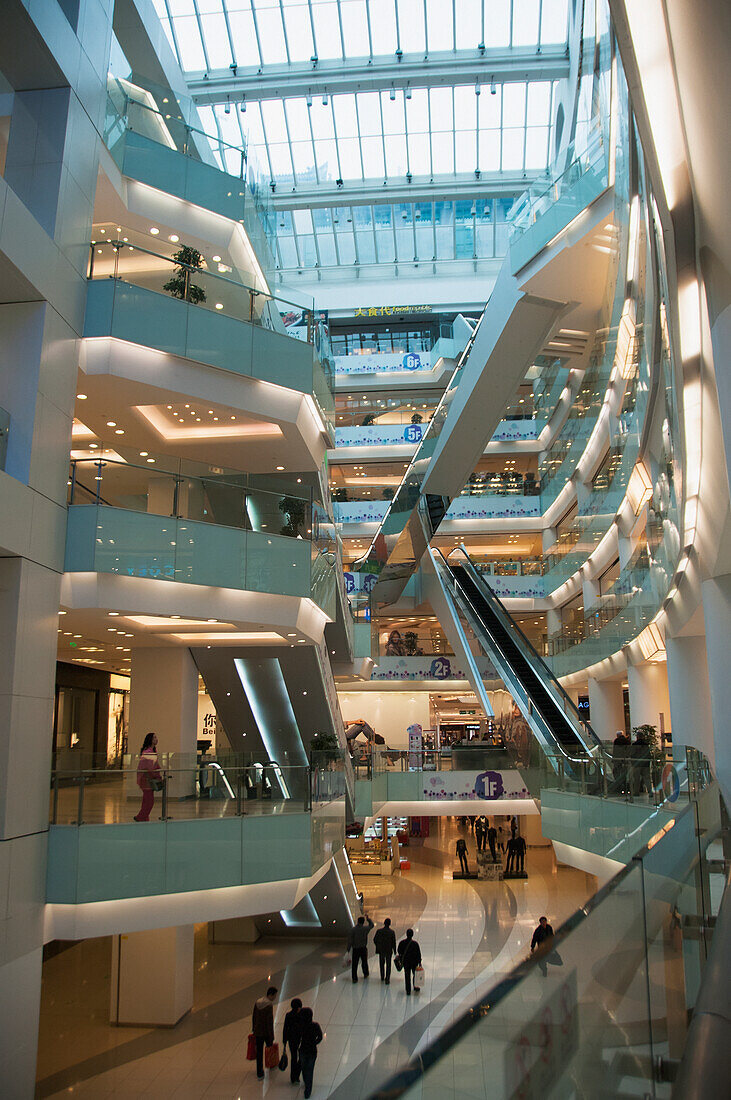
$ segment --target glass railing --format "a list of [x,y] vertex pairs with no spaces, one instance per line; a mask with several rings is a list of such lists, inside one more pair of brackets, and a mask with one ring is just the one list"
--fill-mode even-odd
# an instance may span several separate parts
[[97,457],[71,460],[68,490],[68,505],[101,505],[133,511],[297,538],[311,539],[313,530],[313,498],[283,491],[262,490],[251,484],[252,476],[232,471],[200,473],[203,464],[145,452],[142,461],[126,460],[113,450],[114,458],[102,453]]
[[[192,121],[196,114],[191,98],[174,95],[171,90],[147,81],[135,82],[109,74],[107,82],[107,101],[104,128],[104,141],[118,164],[122,168],[127,135],[136,135],[232,178],[227,191],[226,186],[216,188],[216,209],[223,202],[226,214],[251,224],[251,218],[247,216],[250,201],[260,222],[263,233],[270,248],[275,236],[275,224],[268,184],[250,157],[244,144],[233,144],[224,140],[219,132],[208,132]],[[200,204],[206,190],[200,178],[197,199]],[[236,189],[234,180],[241,181],[242,188]]]
[[152,793],[152,806],[148,815],[150,821],[213,819],[235,816],[308,812],[343,797],[345,793],[345,774],[342,761],[330,760],[295,766],[268,760],[254,760],[244,754],[218,754],[197,759],[181,753],[160,754],[156,768],[139,770],[140,756],[125,755],[121,763],[113,763],[71,749],[57,753],[51,777],[50,824],[121,824],[137,820],[144,788]]
[[6,461],[11,418],[9,413],[4,409],[0,407],[0,470],[5,470]]
[[513,495],[528,496],[538,496],[540,492],[540,486],[533,475],[525,475],[505,473],[497,474],[473,475],[458,496],[509,496]]
[[[88,275],[89,280],[114,279],[180,300],[209,311],[272,330],[321,346],[323,338],[313,305],[304,306],[264,292],[227,276],[200,267],[201,259],[197,250],[181,245],[177,259],[150,250],[138,244],[132,245],[121,238],[117,240],[97,240],[90,245]],[[328,360],[327,348],[323,348],[323,359]]]
[[681,1054],[710,941],[715,907],[710,902],[708,848],[713,835],[700,826],[704,808],[694,801],[664,823],[626,866],[529,956],[526,943],[526,959],[421,1050],[416,1058],[372,1094],[370,1100],[413,1100],[446,1091],[497,1100],[546,1095],[597,1097],[601,1095],[669,1098],[672,1091],[671,1074],[662,1072]]

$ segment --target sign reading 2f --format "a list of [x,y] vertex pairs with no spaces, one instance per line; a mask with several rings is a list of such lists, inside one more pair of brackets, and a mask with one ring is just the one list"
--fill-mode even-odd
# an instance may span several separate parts
[[404,438],[407,443],[417,443],[421,441],[422,437],[422,427],[419,425],[408,425],[404,431]]
[[402,365],[405,370],[417,370],[421,368],[422,364],[420,356],[416,353],[407,353],[403,358]]

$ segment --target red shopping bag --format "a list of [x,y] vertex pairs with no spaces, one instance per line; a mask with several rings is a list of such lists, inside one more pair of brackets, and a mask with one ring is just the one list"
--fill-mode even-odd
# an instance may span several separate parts
[[280,1059],[279,1048],[279,1044],[276,1042],[265,1048],[265,1067],[268,1069],[278,1068]]
[[252,1061],[256,1060],[256,1043],[254,1034],[250,1033],[248,1036],[247,1052],[246,1056],[247,1060]]

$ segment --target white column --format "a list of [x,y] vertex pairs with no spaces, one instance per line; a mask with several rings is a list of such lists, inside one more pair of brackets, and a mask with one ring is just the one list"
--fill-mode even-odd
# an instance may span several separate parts
[[110,1021],[117,1025],[173,1027],[192,1008],[194,988],[194,926],[188,925],[113,936],[112,955]]
[[629,666],[627,674],[628,680],[630,712],[630,721],[632,729],[645,724],[656,726],[659,744],[661,727],[667,731],[670,727],[670,703],[668,689],[667,668],[665,662],[649,662],[640,665]]
[[731,648],[728,643],[731,636],[731,575],[726,575],[703,582],[702,589],[706,634],[707,662],[714,735],[716,774],[727,798],[731,797],[731,738],[728,733],[731,714]]
[[604,741],[613,741],[618,730],[624,731],[625,725],[622,682],[618,680],[597,680],[589,677],[588,682],[589,706],[590,710],[589,718],[591,727],[600,739]]
[[195,774],[198,704],[198,672],[189,650],[181,645],[155,648],[140,647],[133,650],[131,665],[129,746],[132,753],[138,753],[147,733],[151,731],[158,735],[158,754],[175,754],[170,764],[169,797],[184,797],[192,792]]
[[708,757],[715,771],[715,752],[713,736],[713,723],[705,636],[684,636],[673,638],[666,635],[667,671],[673,741],[675,746],[691,745],[699,749]]

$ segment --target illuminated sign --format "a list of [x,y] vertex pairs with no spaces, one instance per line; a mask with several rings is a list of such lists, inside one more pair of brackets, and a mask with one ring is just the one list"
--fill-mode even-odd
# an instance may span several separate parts
[[431,313],[432,309],[431,305],[421,304],[416,305],[379,306],[361,307],[357,307],[355,311],[355,317],[375,317],[399,315],[410,315]]

